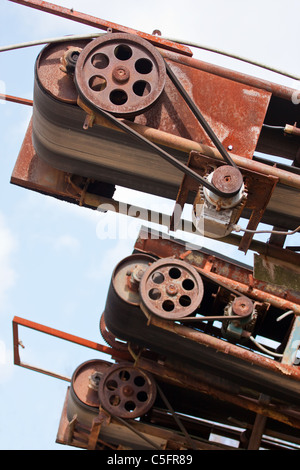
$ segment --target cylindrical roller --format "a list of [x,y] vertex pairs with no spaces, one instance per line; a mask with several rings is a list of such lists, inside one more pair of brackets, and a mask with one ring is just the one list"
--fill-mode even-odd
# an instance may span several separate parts
[[90,426],[93,420],[98,413],[100,404],[98,394],[98,388],[104,374],[113,364],[103,360],[95,359],[83,363],[77,367],[72,376],[67,406],[67,417],[70,422],[76,414],[79,422],[85,425]]
[[125,418],[134,418],[142,416],[150,410],[155,402],[157,390],[154,378],[148,373],[140,369],[129,363],[120,363],[110,368],[102,378],[99,387],[99,399],[103,407],[114,416]]
[[194,313],[201,303],[203,297],[204,289],[202,279],[195,269],[189,264],[181,260],[165,258],[155,262],[146,271],[140,283],[140,291],[142,302],[147,311],[166,319],[177,319],[185,317]]
[[116,267],[112,275],[112,285],[115,292],[119,298],[120,298],[128,304],[138,306],[140,305],[140,301],[139,284],[145,272],[156,259],[146,254],[133,254],[123,259]]
[[228,209],[237,206],[241,201],[244,194],[244,188],[243,177],[239,169],[229,165],[224,165],[219,167],[210,174],[207,178],[209,182],[213,184],[216,188],[224,193],[232,193],[237,191],[236,195],[230,198],[218,196],[208,189],[207,188],[203,188],[204,195],[207,201],[211,204],[219,209]]
[[95,111],[100,108],[119,117],[130,117],[144,112],[156,102],[165,87],[166,71],[164,60],[156,48],[140,37],[125,33],[104,34],[90,43],[82,50],[77,61],[75,72],[75,83],[80,97],[85,104]]
[[252,314],[254,310],[254,306],[253,302],[247,297],[245,296],[236,297],[232,304],[232,312],[234,315],[238,315],[242,319],[249,319],[249,318]]

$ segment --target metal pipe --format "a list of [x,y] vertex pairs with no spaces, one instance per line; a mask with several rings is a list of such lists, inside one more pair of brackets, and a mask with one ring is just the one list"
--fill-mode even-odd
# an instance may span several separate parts
[[31,100],[19,97],[3,94],[0,93],[0,99],[3,100],[12,102],[25,105],[32,106],[33,106],[33,101]]

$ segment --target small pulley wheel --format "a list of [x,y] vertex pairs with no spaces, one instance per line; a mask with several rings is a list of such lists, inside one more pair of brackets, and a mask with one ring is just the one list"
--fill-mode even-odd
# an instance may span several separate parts
[[195,312],[200,305],[203,297],[204,289],[202,279],[193,266],[181,260],[169,259],[162,259],[152,264],[145,272],[140,284],[140,293],[143,305],[147,311],[165,319],[171,319],[176,320],[190,315]]
[[122,418],[136,418],[141,416],[148,412],[154,404],[156,398],[157,390],[155,382],[151,375],[129,363],[124,363],[113,365],[105,374],[101,379],[98,391],[100,403],[108,412],[114,416]]
[[89,43],[81,52],[76,63],[75,76],[75,84],[81,100],[91,109],[97,112],[99,108],[112,114],[117,117],[132,117],[145,111],[152,106],[161,94],[164,88],[166,77],[166,67],[162,57],[152,44],[138,36],[125,33],[107,33]]

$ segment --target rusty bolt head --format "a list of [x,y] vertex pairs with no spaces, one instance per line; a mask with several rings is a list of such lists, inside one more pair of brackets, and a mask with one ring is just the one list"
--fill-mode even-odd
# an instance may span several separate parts
[[122,66],[117,65],[114,69],[113,68],[112,75],[113,79],[120,84],[125,83],[129,80],[130,76],[130,72],[128,68],[122,65]]
[[166,291],[168,295],[173,296],[177,294],[178,292],[178,287],[174,284],[170,284],[166,287]]
[[235,299],[232,305],[232,310],[234,314],[242,317],[246,317],[252,314],[253,310],[253,304],[252,302],[249,298],[242,296]]
[[236,168],[229,165],[224,165],[217,168],[213,173],[212,179],[212,183],[216,188],[225,193],[233,193],[239,191],[243,183],[243,178],[241,172]]
[[125,385],[122,389],[123,394],[127,397],[128,397],[132,396],[134,392],[133,388],[129,385]]

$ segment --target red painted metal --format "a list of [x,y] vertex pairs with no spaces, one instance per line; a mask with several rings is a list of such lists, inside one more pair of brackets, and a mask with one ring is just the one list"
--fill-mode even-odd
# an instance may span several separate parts
[[192,56],[192,53],[189,47],[164,39],[159,36],[149,34],[111,22],[86,14],[67,8],[48,2],[40,0],[8,0],[17,3],[26,6],[45,12],[68,19],[93,27],[98,28],[105,31],[110,30],[113,32],[124,32],[137,35],[147,40],[156,46],[169,50],[174,51],[187,56]]
[[51,336],[97,351],[101,353],[107,354],[114,358],[129,361],[133,358],[131,356],[128,352],[116,350],[107,346],[61,331],[38,323],[15,316],[13,319],[13,335],[14,357],[14,364],[34,371],[40,372],[53,377],[68,381],[68,378],[47,370],[36,367],[22,362],[19,353],[19,326],[26,327]]

